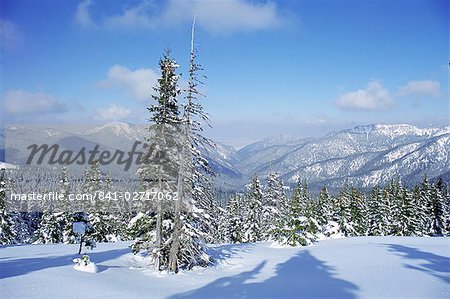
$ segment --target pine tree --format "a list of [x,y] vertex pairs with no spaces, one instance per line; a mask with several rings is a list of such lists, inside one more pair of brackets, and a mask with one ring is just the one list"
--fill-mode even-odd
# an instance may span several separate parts
[[[188,87],[185,98],[186,102],[184,106],[181,121],[181,155],[178,173],[178,182],[177,189],[181,199],[175,203],[174,218],[174,227],[169,259],[169,270],[176,273],[179,268],[190,268],[197,265],[204,266],[208,265],[211,260],[207,252],[204,240],[212,241],[223,238],[218,230],[220,221],[224,217],[225,211],[215,203],[212,197],[210,177],[211,173],[208,162],[201,154],[200,148],[206,145],[214,146],[212,142],[201,134],[203,130],[203,123],[209,124],[209,118],[199,101],[199,97],[205,96],[198,91],[198,84],[203,84],[198,78],[198,72],[202,70],[201,66],[196,63],[196,53],[194,45],[195,19],[194,20],[191,33],[191,44]],[[189,208],[180,210],[184,203]]]
[[356,233],[355,228],[355,224],[352,220],[351,204],[351,195],[349,190],[350,188],[346,182],[341,190],[339,195],[336,199],[334,210],[333,220],[339,224],[340,231],[346,236],[354,236]]
[[59,189],[60,194],[64,195],[64,200],[58,203],[58,206],[51,205],[48,209],[42,213],[39,224],[39,228],[34,233],[33,243],[40,244],[68,242],[72,229],[72,223],[71,219],[72,217],[68,200],[69,189],[68,170],[64,165],[61,170],[59,181]]
[[333,212],[335,199],[330,195],[325,185],[321,190],[318,197],[317,201],[315,203],[314,217],[317,219],[319,228],[320,228],[322,234],[327,237],[331,237],[339,234],[339,227],[338,223],[333,220]]
[[384,187],[382,194],[382,203],[380,207],[382,209],[383,221],[383,235],[394,235],[396,228],[396,220],[395,218],[398,213],[396,206],[396,193],[397,193],[394,180],[392,180]]
[[316,205],[316,209],[315,214],[320,225],[326,225],[331,219],[332,221],[332,199],[325,185],[321,190],[318,197]]
[[62,235],[64,243],[70,243],[70,237],[72,234],[72,220],[73,216],[71,211],[74,209],[74,203],[69,201],[70,185],[68,168],[64,164],[61,169],[61,173],[59,179],[59,189],[61,193],[64,197],[64,201],[59,204],[59,209],[62,213],[61,218],[61,222],[63,226]]
[[432,198],[431,187],[427,176],[425,176],[420,184],[420,205],[423,209],[425,214],[422,220],[421,226],[424,233],[426,235],[432,234],[432,219],[431,215],[433,214],[432,207]]
[[385,227],[387,224],[385,220],[386,219],[384,213],[385,212],[383,191],[377,186],[372,189],[371,196],[369,197],[368,204],[367,216],[368,220],[368,236],[383,236],[385,233]]
[[445,200],[444,199],[445,207],[445,216],[444,223],[446,234],[446,236],[450,236],[450,191],[447,185],[446,185],[443,192]]
[[402,217],[401,212],[402,214],[402,207],[403,203],[402,198],[402,192],[403,188],[399,179],[395,180],[391,180],[388,186],[389,193],[389,197],[390,209],[389,208],[390,216],[390,224],[389,235],[400,235]]
[[111,182],[110,178],[103,180],[102,175],[98,161],[94,161],[89,172],[89,178],[85,180],[87,185],[83,187],[92,195],[97,194],[94,205],[88,210],[88,221],[92,227],[92,232],[90,232],[89,237],[95,242],[110,242],[120,239],[120,215],[113,213],[113,206],[111,202],[111,198],[107,195],[111,187]]
[[423,204],[421,188],[418,184],[413,189],[411,196],[412,205],[414,210],[414,214],[413,219],[414,217],[413,225],[415,225],[411,228],[413,231],[415,236],[422,236],[427,234],[425,223],[427,223],[427,212],[428,208],[425,206]]
[[157,103],[148,108],[151,116],[150,120],[156,124],[177,124],[180,122],[179,113],[178,97],[181,92],[178,86],[179,75],[175,72],[179,66],[176,61],[170,58],[171,50],[167,49],[164,54],[162,59],[160,59],[159,64],[161,72],[161,76],[157,81],[157,85],[154,89],[155,93],[152,97]]
[[209,221],[215,225],[211,228],[206,230],[207,232],[207,237],[206,242],[215,244],[226,243],[231,243],[230,238],[229,228],[229,224],[230,216],[228,210],[228,205],[231,201],[231,197],[227,202],[226,207],[222,208],[217,202],[214,213],[208,216],[215,221]]
[[227,224],[226,228],[227,236],[226,241],[232,243],[241,243],[243,240],[243,233],[242,229],[243,223],[241,207],[240,208],[241,202],[241,198],[239,194],[235,194],[228,202],[226,211],[227,213]]
[[[196,265],[205,266],[212,261],[206,253],[204,239],[212,239],[210,231],[217,231],[218,223],[208,213],[218,215],[222,210],[213,201],[207,176],[208,168],[208,162],[201,156],[198,145],[208,140],[200,135],[202,129],[201,121],[206,121],[207,117],[197,99],[200,94],[197,90],[197,71],[201,70],[195,62],[195,55],[193,43],[194,27],[192,33],[192,43],[189,76],[189,84],[186,97],[187,102],[181,115],[179,110],[178,99],[181,92],[177,83],[179,76],[175,73],[178,66],[174,60],[169,57],[170,51],[166,52],[160,62],[161,76],[155,89],[156,93],[153,97],[157,104],[153,105],[148,109],[151,114],[150,120],[157,125],[155,138],[156,146],[163,149],[168,159],[161,164],[156,163],[157,168],[151,163],[145,163],[139,172],[144,183],[159,183],[158,189],[177,191],[178,199],[172,204],[157,203],[155,214],[156,219],[154,238],[145,242],[138,240],[134,245],[135,252],[141,249],[149,250],[152,254],[154,260],[155,268],[159,270],[166,269],[175,273],[181,268],[188,269]],[[170,185],[169,181],[176,182],[176,186]],[[152,157],[150,150],[148,156]],[[143,189],[148,190],[148,186]]]
[[444,194],[445,190],[445,187],[441,178],[439,178],[437,182],[432,185],[431,192],[431,203],[430,216],[429,214],[431,225],[429,234],[433,236],[442,236],[446,235],[445,224],[446,219],[445,200]]
[[134,241],[131,247],[134,254],[138,253],[142,248],[146,247],[149,243],[153,243],[155,238],[156,218],[153,212],[148,211],[145,213],[140,212],[130,220],[127,226],[127,231],[129,235]]
[[269,172],[267,178],[267,184],[262,201],[262,209],[261,226],[263,234],[263,239],[271,239],[276,228],[276,223],[280,222],[281,216],[281,209],[285,208],[281,205],[286,201],[286,196],[283,187],[283,183],[278,174],[274,172]]
[[14,224],[13,219],[10,214],[6,212],[5,198],[5,194],[6,184],[3,170],[0,170],[0,244],[3,245],[8,244],[12,244],[16,243],[16,237],[14,231]]
[[246,201],[244,223],[243,227],[244,229],[244,235],[243,242],[254,242],[261,241],[263,237],[262,234],[261,225],[262,199],[263,195],[261,190],[259,178],[255,175],[252,181],[249,194]]
[[312,217],[314,208],[312,201],[303,202],[301,201],[308,197],[306,190],[307,190],[307,186],[305,183],[302,187],[300,180],[299,180],[295,189],[293,197],[290,204],[290,208],[288,213],[284,215],[278,225],[277,233],[275,235],[276,238],[280,243],[292,246],[296,246],[300,245],[305,246],[310,244],[315,240],[318,227],[317,221]]
[[63,212],[46,211],[48,212],[44,212],[39,225],[39,229],[35,233],[35,238],[33,243],[37,244],[58,243],[62,243],[64,240],[64,230],[66,226],[66,218]]
[[[173,185],[169,182],[176,180],[175,171],[178,167],[173,150],[178,151],[178,146],[174,143],[180,121],[178,98],[181,92],[178,86],[179,75],[175,72],[179,66],[170,56],[170,50],[167,49],[159,63],[161,72],[161,76],[157,81],[157,85],[154,90],[156,94],[151,97],[157,102],[148,109],[151,115],[150,121],[157,125],[154,128],[150,127],[150,131],[154,133],[153,140],[147,140],[153,144],[149,149],[146,162],[139,169],[141,178],[145,185],[144,190],[149,193],[156,187],[157,192],[169,192],[173,191]],[[156,222],[154,238],[144,243],[140,240],[133,245],[135,250],[144,249],[151,252],[155,267],[158,271],[165,268],[169,265],[169,250],[171,246],[170,242],[173,226],[173,217],[167,203],[161,201],[157,201],[155,214]],[[147,210],[146,214],[150,214]]]
[[352,186],[350,196],[350,204],[351,222],[354,223],[354,234],[357,236],[362,236],[366,235],[367,231],[367,217],[366,219],[367,212],[366,201],[364,195],[358,190]]
[[406,236],[418,236],[421,234],[419,228],[419,220],[417,216],[417,210],[414,204],[413,199],[413,195],[406,188],[402,188],[401,199],[400,216],[398,224],[398,228],[397,235]]

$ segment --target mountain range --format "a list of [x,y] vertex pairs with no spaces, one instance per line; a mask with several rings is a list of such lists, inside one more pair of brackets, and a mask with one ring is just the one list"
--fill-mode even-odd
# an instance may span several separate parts
[[[236,190],[242,188],[255,175],[264,178],[270,170],[280,174],[286,185],[294,185],[298,179],[309,181],[311,188],[317,188],[326,185],[331,188],[338,188],[347,181],[361,188],[369,188],[376,185],[382,185],[393,178],[399,178],[408,186],[420,181],[425,174],[432,178],[442,177],[449,182],[450,174],[450,126],[437,128],[421,128],[404,124],[393,125],[373,124],[330,133],[319,138],[297,138],[286,136],[276,136],[259,141],[237,150],[230,146],[218,143],[214,146],[201,150],[217,176],[215,180],[217,185],[226,190]],[[143,141],[148,134],[146,126],[115,122],[87,129],[69,130],[58,128],[19,125],[5,128],[6,144],[0,144],[0,154],[5,151],[14,153],[17,161],[5,161],[19,163],[25,157],[15,152],[25,148],[32,143],[56,143],[67,149],[77,150],[84,146],[99,144],[102,149],[113,149],[129,150],[132,142],[138,140]],[[107,170],[116,176],[127,175],[112,165]]]

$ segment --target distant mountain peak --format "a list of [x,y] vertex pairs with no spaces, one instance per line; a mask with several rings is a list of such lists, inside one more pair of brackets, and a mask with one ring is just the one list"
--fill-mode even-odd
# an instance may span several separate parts
[[141,137],[140,131],[143,129],[139,127],[140,126],[122,122],[109,122],[103,125],[87,130],[84,134],[89,135],[101,134],[103,132],[108,132],[113,134],[117,136],[121,136],[125,137],[129,139],[140,139]]
[[407,124],[371,124],[367,125],[357,126],[353,128],[340,131],[334,134],[344,133],[363,134],[373,134],[390,137],[390,138],[399,137],[407,135],[420,136],[436,136],[450,132],[450,127],[442,128],[420,128],[416,126]]

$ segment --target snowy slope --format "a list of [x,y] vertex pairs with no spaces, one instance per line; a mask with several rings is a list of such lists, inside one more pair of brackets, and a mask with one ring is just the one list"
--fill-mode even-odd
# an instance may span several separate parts
[[71,261],[77,249],[77,245],[35,245],[13,246],[0,248],[0,288],[3,298],[185,298],[305,298],[322,297],[345,298],[390,298],[395,297],[414,298],[450,298],[450,240],[445,238],[377,237],[363,237],[321,241],[312,246],[297,248],[273,248],[269,243],[216,246],[217,266],[209,268],[200,268],[174,275],[164,274],[142,269],[145,259],[131,255],[126,242],[100,244],[89,256],[97,265],[100,273],[94,274],[74,270]]

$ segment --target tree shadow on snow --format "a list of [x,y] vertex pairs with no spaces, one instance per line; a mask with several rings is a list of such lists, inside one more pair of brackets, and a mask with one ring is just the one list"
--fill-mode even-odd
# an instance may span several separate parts
[[226,244],[207,248],[207,252],[214,260],[215,264],[218,264],[222,262],[226,262],[228,260],[233,256],[235,256],[242,252],[247,252],[251,250],[255,245],[256,244],[250,243],[242,243],[238,244]]
[[235,276],[220,278],[201,288],[184,293],[173,295],[168,299],[195,298],[306,298],[356,298],[355,292],[359,289],[355,284],[335,277],[333,269],[325,263],[311,255],[309,251],[305,250],[300,252],[292,258],[276,267],[276,275],[262,282],[249,282],[247,281],[255,277],[261,272],[267,261],[260,262],[253,270],[241,273]]
[[[3,261],[2,259],[0,262],[0,279],[24,275],[31,272],[43,270],[50,268],[66,266],[72,266],[73,264],[72,258],[80,257],[76,254],[70,254],[72,255],[58,256],[35,257],[27,258],[20,258]],[[123,249],[117,249],[100,252],[94,252],[88,253],[92,261],[96,263],[100,272],[104,271],[113,266],[101,265],[97,264],[113,259],[130,252],[129,248],[125,248]]]
[[388,250],[397,254],[404,258],[415,260],[422,260],[426,261],[418,266],[414,265],[405,264],[405,268],[412,269],[424,272],[440,279],[449,284],[450,284],[450,258],[443,256],[419,250],[418,249],[402,245],[394,244],[383,244],[388,247]]

